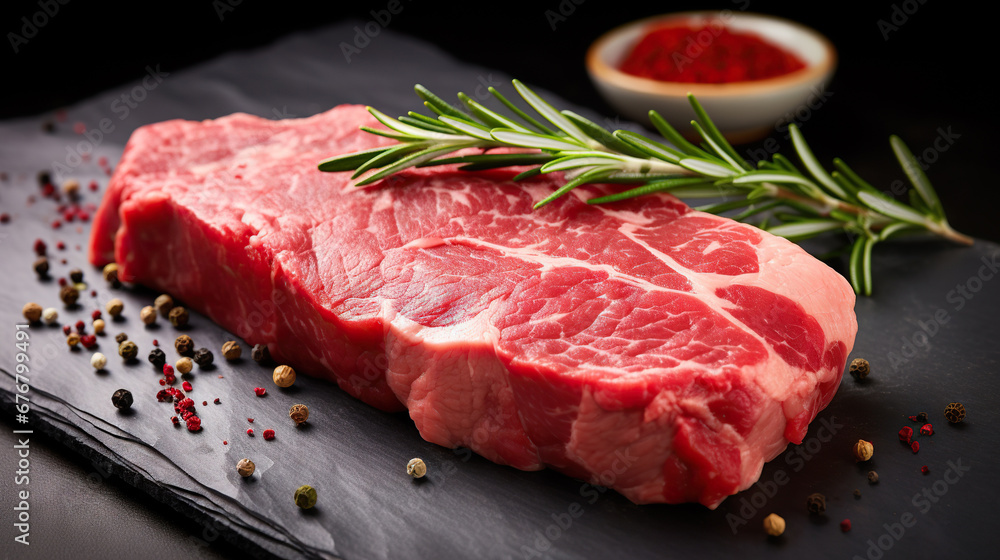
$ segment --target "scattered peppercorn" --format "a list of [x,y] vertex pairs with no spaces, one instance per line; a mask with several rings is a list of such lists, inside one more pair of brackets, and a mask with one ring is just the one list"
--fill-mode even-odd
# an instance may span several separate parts
[[58,310],[51,307],[43,309],[41,319],[47,324],[52,325],[57,323],[58,319]]
[[49,271],[49,260],[45,257],[40,257],[33,263],[33,268],[37,276],[41,279],[47,278]]
[[873,445],[871,442],[859,439],[853,448],[853,453],[857,462],[869,461],[873,455]]
[[198,366],[203,368],[211,365],[214,360],[214,356],[212,352],[206,348],[200,348],[194,352],[193,358],[194,362],[198,364]]
[[24,305],[22,309],[22,314],[29,323],[37,323],[42,317],[43,309],[38,303],[30,302]]
[[127,334],[123,332],[119,332],[115,337],[115,340],[119,345],[129,339],[128,338]]
[[916,415],[915,421],[921,423],[926,423],[929,419],[928,414],[925,412],[921,412]]
[[166,361],[166,356],[163,350],[159,348],[155,348],[150,351],[148,358],[149,362],[159,369],[162,369]]
[[68,179],[63,183],[62,188],[63,192],[72,198],[78,195],[80,187],[80,185],[78,181],[74,179]]
[[130,391],[123,389],[118,389],[112,396],[112,402],[115,407],[119,409],[129,409],[133,403],[133,396]]
[[947,405],[944,412],[946,419],[951,423],[959,423],[963,421],[966,415],[965,407],[960,403],[954,402]]
[[845,519],[840,523],[840,527],[842,531],[843,532],[849,532],[851,529],[851,522],[849,519]]
[[95,335],[91,334],[82,334],[80,337],[80,341],[83,346],[88,349],[94,349],[97,345],[97,340]]
[[867,473],[867,478],[870,484],[874,484],[878,482],[879,478],[879,476],[877,472],[873,470]]
[[155,309],[151,306],[144,306],[140,312],[140,318],[143,323],[147,325],[152,325],[156,323],[157,315]]
[[70,333],[67,337],[66,341],[69,347],[74,349],[78,346],[80,342],[80,338],[79,334],[75,333]]
[[185,391],[190,392],[194,389],[193,388],[189,381],[184,381],[182,384],[182,389]]
[[247,458],[245,458],[240,460],[237,464],[237,471],[240,476],[245,478],[252,476],[255,471],[255,466],[254,462]]
[[69,276],[72,282],[77,283],[81,283],[83,280],[83,274],[82,270],[78,269],[73,269],[69,271]]
[[866,378],[870,371],[870,365],[868,361],[862,358],[857,358],[852,361],[849,367],[849,373],[856,379],[860,381]]
[[927,465],[923,465],[921,468],[921,471],[924,475],[929,474],[930,471]]
[[201,421],[199,417],[195,415],[190,415],[186,420],[187,429],[192,432],[198,432],[201,428]]
[[90,361],[91,364],[94,369],[99,371],[104,369],[107,363],[107,360],[104,354],[99,352],[93,354]]
[[72,330],[70,325],[64,325],[62,329],[64,335],[68,336]]
[[285,388],[289,387],[295,383],[296,375],[294,369],[286,365],[279,365],[274,369],[272,378],[275,384],[280,387]]
[[303,509],[309,509],[315,506],[317,501],[317,493],[315,489],[308,485],[302,485],[294,492],[294,501],[297,506]]
[[193,367],[193,363],[191,359],[186,357],[181,357],[175,364],[175,368],[178,373],[185,374],[190,373]]
[[119,355],[125,360],[128,361],[134,360],[136,358],[138,351],[138,347],[134,342],[130,341],[126,341],[119,345],[118,350]]
[[289,416],[297,425],[301,425],[307,421],[309,415],[309,411],[307,406],[303,404],[294,404],[289,411]]
[[929,436],[934,434],[933,426],[929,423],[922,425],[919,431],[921,435],[925,435]]
[[43,185],[50,184],[52,180],[51,177],[51,172],[43,170],[38,173],[37,178],[39,185]]
[[120,288],[121,283],[118,277],[118,265],[115,263],[110,263],[104,267],[102,271],[102,276],[105,281],[109,283],[112,288]]
[[763,519],[763,526],[764,530],[769,536],[776,537],[781,536],[785,529],[785,520],[773,512]]
[[252,428],[248,428],[246,432],[248,436],[253,437],[254,437],[254,431]]
[[173,307],[169,312],[168,316],[171,323],[174,327],[183,327],[187,325],[189,320],[189,312],[183,307],[177,306],[179,307]]
[[172,416],[171,418],[171,422],[175,425],[179,425],[179,418],[176,416]]
[[271,357],[269,351],[268,346],[261,344],[256,344],[252,349],[251,356],[254,361],[258,363],[266,363],[270,361]]
[[918,453],[920,446],[919,442],[917,441],[912,441],[910,445],[911,449],[914,454]]
[[226,360],[238,360],[241,356],[241,346],[235,341],[227,341],[222,346],[221,352]]
[[113,298],[106,303],[106,309],[109,315],[114,318],[118,318],[123,311],[124,307],[124,302],[117,298]]
[[85,333],[85,328],[86,326],[83,320],[78,320],[74,325],[78,333],[82,335]]
[[180,335],[175,340],[174,346],[179,355],[188,355],[192,353],[194,346],[193,341],[189,335]]
[[899,430],[898,435],[900,442],[907,444],[911,442],[913,434],[913,428],[905,426]]
[[96,319],[93,323],[93,329],[96,334],[102,334],[105,329],[105,321],[102,319]]
[[424,461],[419,458],[413,458],[406,464],[406,473],[410,476],[417,479],[424,477],[427,472],[427,467]]
[[169,317],[169,313],[174,306],[174,303],[172,297],[166,294],[160,294],[154,301],[154,306],[157,311],[162,317],[167,318]]
[[852,494],[856,497],[854,498],[860,498],[861,496],[862,495],[860,490],[859,489],[855,489]]
[[257,395],[255,396],[261,397],[265,396],[266,392],[266,389],[262,387],[256,387],[253,392]]
[[812,514],[821,514],[825,512],[826,507],[825,496],[820,493],[813,493],[808,496],[806,502],[807,510]]
[[79,297],[79,290],[73,286],[67,285],[62,288],[60,292],[60,298],[66,307],[72,307],[76,305]]
[[221,404],[221,399],[218,397],[216,397],[213,402],[215,405]]
[[207,406],[208,402],[207,404],[207,401],[203,401],[202,404],[203,406]]
[[275,431],[272,429],[267,429],[263,431],[262,435],[263,439],[268,440],[273,440],[275,437]]

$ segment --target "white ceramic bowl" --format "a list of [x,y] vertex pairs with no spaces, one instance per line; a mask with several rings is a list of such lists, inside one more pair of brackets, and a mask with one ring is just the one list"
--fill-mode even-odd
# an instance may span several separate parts
[[[690,92],[695,96],[718,127],[731,142],[741,143],[759,139],[795,120],[796,111],[815,110],[823,98],[823,89],[833,74],[836,63],[836,50],[825,37],[811,29],[791,21],[767,15],[724,11],[676,13],[648,18],[621,26],[601,36],[588,50],[586,62],[588,72],[595,85],[611,106],[629,119],[648,125],[648,111],[655,110],[680,132],[691,133],[690,122],[695,116],[686,95]],[[667,24],[697,25],[720,21],[731,30],[754,34],[799,56],[806,64],[806,68],[770,79],[717,84],[668,82],[639,77],[621,72],[618,67],[639,39],[652,27]]]

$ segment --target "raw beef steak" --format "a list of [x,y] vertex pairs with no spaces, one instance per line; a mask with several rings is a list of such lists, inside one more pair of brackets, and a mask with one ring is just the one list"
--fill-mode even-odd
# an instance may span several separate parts
[[637,503],[698,501],[710,508],[756,481],[765,462],[804,437],[809,423],[835,394],[856,332],[853,291],[841,276],[790,242],[734,221],[697,212],[667,195],[594,208],[580,201],[611,187],[586,187],[536,212],[531,205],[552,191],[561,177],[545,176],[514,184],[509,171],[473,175],[448,168],[429,168],[398,175],[373,188],[353,188],[347,173],[319,173],[316,163],[329,156],[373,147],[386,140],[357,130],[360,124],[378,125],[361,106],[342,106],[307,119],[275,121],[239,114],[207,122],[170,121],[139,128],[129,141],[96,219],[89,251],[94,265],[118,261],[121,278],[170,293],[252,344],[266,343],[275,358],[310,374],[332,379],[345,391],[385,411],[406,409],[425,439],[446,446],[466,446],[489,459],[521,469],[550,468],[615,489]]

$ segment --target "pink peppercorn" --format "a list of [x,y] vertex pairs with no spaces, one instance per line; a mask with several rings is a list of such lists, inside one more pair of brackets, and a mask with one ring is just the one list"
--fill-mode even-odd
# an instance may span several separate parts
[[214,404],[219,404],[221,403],[220,398],[218,398],[218,397],[213,400]]
[[89,185],[90,190],[95,192],[97,191],[99,187],[97,181],[91,181]]
[[61,228],[62,224],[60,220],[54,220],[51,224],[52,229],[57,229]]
[[909,444],[911,441],[913,434],[913,428],[906,426],[899,430],[899,440],[904,443]]
[[933,432],[934,433],[932,424],[928,423],[923,425],[920,429],[920,434],[925,435],[933,435]]
[[254,419],[248,417],[247,420],[249,423],[253,423],[254,421]]
[[207,406],[208,402],[207,404],[207,401],[203,401],[202,405],[205,406]]
[[192,391],[192,387],[190,383],[187,381],[182,382],[182,387],[184,391]]
[[102,312],[99,310],[94,310],[91,315],[93,320],[97,320],[102,318]]
[[70,333],[72,329],[73,328],[69,325],[64,325],[62,329],[63,333],[68,336]]
[[927,465],[925,465],[921,467],[921,472],[926,475],[926,473],[927,475],[930,471]]
[[163,369],[163,374],[166,376],[173,376],[174,374],[174,369],[172,365],[168,364],[164,364]]
[[41,239],[37,239],[34,243],[33,248],[37,256],[45,256],[47,253],[47,246],[45,242]]
[[263,397],[266,393],[266,389],[262,387],[257,387],[254,389],[254,393],[259,397]]
[[79,320],[75,323],[75,327],[78,333],[83,334],[85,330],[86,325],[83,320]]
[[920,446],[918,441],[913,441],[910,446],[913,453],[916,454],[919,450]]
[[198,432],[201,428],[201,421],[198,416],[192,415],[186,419],[187,429],[192,432]]
[[264,431],[262,435],[265,440],[271,440],[275,438],[275,431],[272,429],[268,429]]
[[91,334],[87,334],[80,337],[80,341],[83,346],[88,349],[94,349],[97,345],[97,340],[95,335]]
[[246,432],[248,436],[253,437],[254,437],[254,431],[252,428],[248,428]]
[[180,424],[179,423],[179,418],[176,416],[172,416],[171,418],[171,422],[176,425]]
[[842,531],[843,532],[847,532],[851,530],[851,522],[849,519],[845,519],[840,523],[840,527]]

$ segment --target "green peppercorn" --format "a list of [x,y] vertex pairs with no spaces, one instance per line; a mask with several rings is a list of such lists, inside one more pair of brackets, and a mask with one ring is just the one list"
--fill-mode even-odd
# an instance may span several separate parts
[[168,312],[168,317],[171,323],[175,327],[183,327],[187,325],[189,320],[189,312],[183,307],[178,306],[173,308]]
[[206,348],[200,348],[194,352],[193,361],[198,364],[199,367],[206,367],[211,365],[214,360],[214,356],[212,352]]
[[116,343],[120,344],[128,340],[128,337],[126,333],[122,332],[119,332],[115,337],[115,339]]
[[174,302],[170,295],[164,294],[160,294],[154,301],[154,306],[157,311],[162,317],[167,318],[169,317],[169,312],[174,308]]
[[133,403],[133,396],[130,391],[123,389],[118,389],[112,396],[112,402],[115,407],[119,409],[129,409]]
[[126,341],[119,345],[118,350],[119,355],[125,360],[128,361],[134,360],[136,358],[138,351],[138,347],[134,342],[130,341]]
[[297,506],[303,509],[309,509],[315,506],[317,499],[317,493],[315,489],[308,485],[303,485],[296,490],[294,496],[294,500]]

